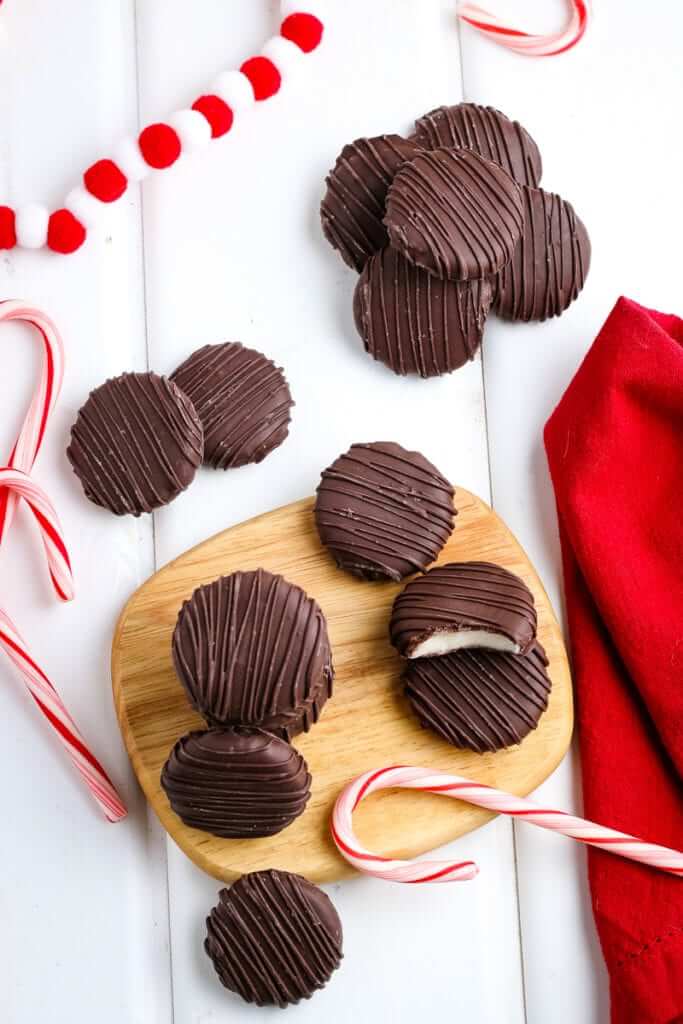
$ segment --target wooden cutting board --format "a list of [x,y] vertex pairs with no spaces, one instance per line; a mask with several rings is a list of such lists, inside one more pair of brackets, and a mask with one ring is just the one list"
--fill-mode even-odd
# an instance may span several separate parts
[[[537,728],[517,747],[484,756],[455,748],[419,726],[401,692],[401,661],[387,639],[390,608],[401,584],[363,582],[337,569],[319,542],[312,517],[313,499],[291,504],[224,531],[165,566],[134,593],[122,612],[113,640],[112,669],[114,699],[122,733],[141,786],[168,833],[201,869],[226,882],[248,871],[272,867],[298,872],[319,883],[354,873],[336,851],[329,834],[328,821],[335,798],[344,784],[366,770],[394,763],[412,764],[460,774],[523,795],[536,788],[560,762],[569,745],[573,721],[570,675],[560,630],[540,581],[519,544],[498,516],[475,495],[456,489],[457,525],[439,561],[485,560],[499,563],[522,577],[534,593],[538,612],[538,635],[547,652],[552,689],[549,705]],[[171,809],[159,782],[161,769],[176,739],[189,730],[203,727],[202,718],[192,710],[171,665],[171,638],[180,604],[199,586],[227,573],[264,567],[300,585],[319,602],[327,618],[336,672],[333,696],[313,730],[293,742],[304,755],[313,777],[312,794],[304,814],[278,836],[260,839],[224,840],[184,826]],[[434,795],[401,791],[378,793],[360,807],[355,818],[360,838],[373,851],[409,858],[443,844],[485,823],[492,815],[478,808]]]

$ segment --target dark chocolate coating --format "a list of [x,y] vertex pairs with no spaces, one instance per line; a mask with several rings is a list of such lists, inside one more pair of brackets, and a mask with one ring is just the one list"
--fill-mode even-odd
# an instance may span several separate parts
[[354,320],[367,352],[400,375],[415,374],[427,378],[451,372],[473,358],[481,342],[483,330],[492,297],[492,287],[488,279],[459,282],[441,280],[410,262],[395,249],[387,247],[369,259],[357,283],[354,295]]
[[204,428],[204,463],[218,469],[236,468],[249,463],[259,463],[286,439],[291,418],[290,411],[294,404],[283,371],[264,355],[237,342],[202,346],[176,369],[171,378],[192,400]]
[[542,165],[540,152],[534,140],[520,124],[494,108],[468,103],[463,103],[452,106],[442,106],[424,115],[416,121],[416,128],[413,138],[424,149],[433,149],[442,147],[463,148],[476,152],[481,156],[500,165],[518,183],[535,187],[541,181]]
[[344,147],[326,180],[327,189],[320,210],[323,233],[332,246],[338,250],[345,263],[352,268],[361,271],[369,256],[389,243],[383,222],[386,194],[396,172],[403,163],[421,151],[419,146],[397,135],[383,135],[372,138],[360,138]]
[[127,373],[107,381],[92,392],[81,409],[73,426],[67,455],[88,499],[118,515],[130,514],[137,516],[167,504],[190,484],[202,459],[203,435],[201,423],[191,400],[168,378],[149,373]]
[[329,550],[340,568],[368,580],[387,579],[398,580],[425,567],[436,558],[452,532],[455,513],[453,487],[421,453],[409,451],[392,442],[377,442],[365,444],[355,444],[322,473],[315,506],[315,519],[321,541]]
[[186,734],[175,745],[162,771],[161,784],[174,811],[186,825],[225,838],[254,838],[274,835],[285,828],[303,812],[310,795],[311,778],[304,758],[287,742],[263,731],[213,729]]
[[462,630],[483,630],[503,636],[518,646],[521,654],[527,654],[535,642],[537,619],[533,596],[524,582],[517,576],[497,564],[473,561],[436,566],[422,576],[410,581],[394,602],[390,625],[391,642],[403,656],[409,657],[417,646],[435,633]]
[[481,649],[465,649],[442,656],[416,659],[409,662],[405,673],[405,693],[422,725],[432,730],[454,746],[472,749],[477,752],[494,751],[517,744],[535,727],[547,707],[551,683],[546,670],[547,658],[540,644],[536,642],[527,656]]
[[524,229],[510,261],[498,274],[494,282],[495,310],[504,319],[520,321],[544,320],[561,314],[578,295],[583,287],[590,263],[591,250],[590,241],[585,227],[570,204],[559,196],[539,189],[522,187],[525,213]]
[[326,984],[342,959],[342,926],[334,905],[324,892],[299,875],[277,870],[266,870],[244,875],[228,889],[221,889],[218,902],[207,919],[207,935],[204,946],[223,985],[255,1005],[286,1007],[312,995]]
[[333,674],[326,622],[319,605],[299,587],[262,569],[249,572],[237,572],[198,588],[182,606],[173,635],[172,649],[175,668],[194,706],[211,725],[237,725],[258,727],[287,738],[312,726],[331,691]]
[[469,280],[493,275],[510,260],[523,228],[523,208],[520,188],[500,166],[484,159],[472,151],[441,148],[420,154],[399,169],[388,192],[384,223],[387,228],[391,244],[411,261],[439,277],[455,280]]

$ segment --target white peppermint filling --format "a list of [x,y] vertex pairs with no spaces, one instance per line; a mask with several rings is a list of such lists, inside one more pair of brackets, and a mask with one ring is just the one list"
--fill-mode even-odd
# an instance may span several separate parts
[[416,646],[407,656],[411,659],[433,656],[441,656],[457,650],[469,648],[482,648],[516,654],[520,654],[520,647],[507,637],[497,633],[493,633],[485,630],[469,630],[449,631],[446,630],[435,632]]

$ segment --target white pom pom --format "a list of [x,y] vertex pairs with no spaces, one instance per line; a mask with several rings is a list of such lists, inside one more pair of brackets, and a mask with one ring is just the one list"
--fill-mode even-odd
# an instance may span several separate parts
[[150,173],[152,169],[145,161],[141,153],[136,139],[124,138],[116,145],[112,154],[112,158],[126,177],[129,182],[138,182],[144,180]]
[[95,231],[103,232],[111,218],[111,208],[117,204],[104,203],[92,195],[84,188],[79,186],[73,189],[67,196],[64,205],[86,228],[88,232]]
[[38,249],[44,247],[47,242],[49,211],[45,206],[35,203],[30,203],[16,211],[15,228],[18,246],[29,249]]
[[261,52],[263,56],[271,60],[280,73],[283,83],[289,79],[297,77],[306,55],[296,44],[280,36],[273,36],[264,46]]
[[168,124],[175,130],[180,140],[183,153],[188,153],[204,147],[212,140],[211,126],[206,118],[198,111],[190,109],[184,109],[174,113],[166,119]]
[[252,86],[248,78],[240,71],[231,70],[220,74],[213,82],[211,90],[229,106],[235,115],[251,109],[256,103]]
[[281,10],[282,20],[286,19],[290,15],[296,13],[307,13],[315,16],[324,23],[326,5],[325,0],[281,0]]

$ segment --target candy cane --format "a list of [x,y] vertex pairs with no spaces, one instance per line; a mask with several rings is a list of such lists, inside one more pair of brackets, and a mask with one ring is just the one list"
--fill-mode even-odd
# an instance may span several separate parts
[[521,54],[538,57],[558,55],[570,49],[580,41],[585,32],[592,13],[589,0],[570,0],[571,8],[570,18],[562,32],[544,35],[535,35],[505,25],[499,17],[473,4],[459,4],[457,17],[497,44]]
[[[64,351],[60,336],[53,322],[39,310],[17,301],[0,302],[0,321],[18,320],[34,326],[40,333],[44,348],[44,357],[39,385],[9,459],[9,466],[0,469],[0,543],[6,535],[18,501],[26,501],[39,527],[53,587],[60,600],[68,601],[74,597],[73,580],[70,560],[57,514],[45,492],[30,478],[29,474],[41,445],[50,413],[54,407],[63,381]],[[54,731],[93,795],[110,821],[117,821],[126,815],[126,810],[103,767],[91,752],[49,678],[31,656],[23,639],[7,614],[0,608],[0,646],[17,667],[32,698]]]
[[429,769],[405,766],[393,766],[365,773],[346,786],[335,803],[331,826],[332,836],[342,856],[358,870],[372,876],[400,882],[419,883],[447,882],[470,879],[478,873],[478,867],[471,861],[397,860],[373,854],[360,845],[353,831],[352,822],[353,812],[361,801],[372,793],[386,788],[405,788],[440,794],[468,802],[495,812],[510,815],[584,843],[678,876],[683,877],[683,853],[593,823],[558,810],[543,808],[532,802],[462,777],[435,772]]

